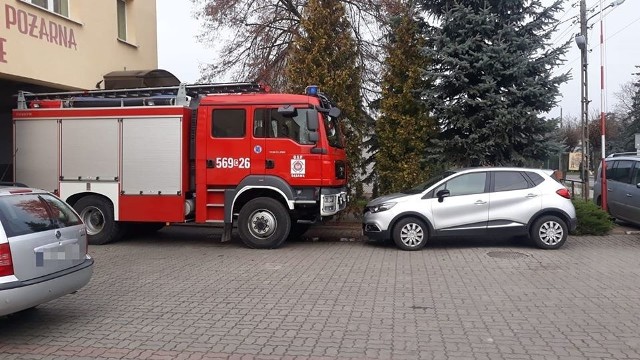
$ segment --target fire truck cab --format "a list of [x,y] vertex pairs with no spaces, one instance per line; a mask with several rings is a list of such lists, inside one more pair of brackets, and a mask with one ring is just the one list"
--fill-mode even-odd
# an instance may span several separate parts
[[277,248],[288,238],[300,236],[310,225],[344,210],[347,198],[346,183],[346,157],[339,119],[341,111],[313,86],[308,87],[305,94],[272,94],[256,83],[231,83],[136,89],[104,90],[39,94],[19,93],[18,108],[13,111],[15,155],[14,164],[14,181],[54,192],[77,210],[86,224],[91,244],[104,244],[118,239],[129,231],[156,230],[168,223],[209,223],[224,225],[223,241],[230,240],[234,225],[243,243],[252,248]]

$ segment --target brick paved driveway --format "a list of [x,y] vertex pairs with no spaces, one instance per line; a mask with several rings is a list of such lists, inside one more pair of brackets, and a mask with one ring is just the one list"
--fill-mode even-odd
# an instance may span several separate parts
[[26,314],[0,319],[0,359],[73,359],[96,358],[154,359],[242,358],[253,359],[305,358],[464,359],[640,359],[640,235],[614,235],[606,237],[572,237],[560,251],[543,251],[514,240],[467,240],[432,242],[421,252],[401,252],[392,247],[349,241],[294,242],[279,250],[250,250],[238,242],[218,243],[219,234],[208,235],[208,229],[170,228],[151,238],[132,239],[106,246],[90,248],[98,266],[90,284],[79,292],[44,305]]

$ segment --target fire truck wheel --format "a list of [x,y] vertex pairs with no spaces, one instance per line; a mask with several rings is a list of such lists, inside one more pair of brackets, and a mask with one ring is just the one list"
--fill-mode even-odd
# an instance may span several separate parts
[[114,220],[114,212],[112,203],[105,198],[98,196],[90,195],[82,198],[74,204],[74,208],[79,214],[86,226],[89,244],[94,245],[102,245],[120,239],[124,233],[124,226]]
[[277,248],[286,240],[291,228],[291,220],[287,209],[280,202],[271,198],[261,197],[252,200],[245,204],[240,211],[238,221],[238,231],[242,240],[248,247],[255,248]]

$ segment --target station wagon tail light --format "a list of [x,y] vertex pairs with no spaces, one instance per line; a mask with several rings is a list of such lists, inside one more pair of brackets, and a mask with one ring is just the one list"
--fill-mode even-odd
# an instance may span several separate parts
[[13,275],[14,271],[13,267],[10,247],[8,243],[0,244],[0,277],[3,276]]
[[567,199],[571,199],[571,195],[568,189],[564,188],[556,191],[557,194]]

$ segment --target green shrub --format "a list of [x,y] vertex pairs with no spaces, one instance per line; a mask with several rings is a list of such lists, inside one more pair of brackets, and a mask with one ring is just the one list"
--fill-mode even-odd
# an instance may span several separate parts
[[614,224],[608,213],[604,211],[594,203],[591,201],[587,201],[580,199],[573,199],[572,201],[576,210],[577,218],[577,229],[571,233],[574,235],[605,235],[613,228]]

